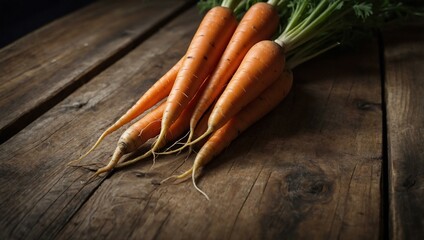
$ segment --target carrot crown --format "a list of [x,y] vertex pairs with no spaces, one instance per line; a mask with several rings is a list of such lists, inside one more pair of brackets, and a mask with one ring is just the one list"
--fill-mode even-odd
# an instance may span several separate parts
[[382,1],[374,0],[292,0],[286,2],[286,8],[288,19],[286,25],[284,26],[281,34],[275,41],[285,48],[287,58],[296,57],[291,63],[295,66],[326,51],[340,44],[345,44],[351,42],[357,34],[371,33],[376,28],[387,22],[387,19],[402,18],[413,15],[419,16],[423,16],[424,10],[412,11],[413,8],[406,5],[398,1],[393,2],[389,0]]

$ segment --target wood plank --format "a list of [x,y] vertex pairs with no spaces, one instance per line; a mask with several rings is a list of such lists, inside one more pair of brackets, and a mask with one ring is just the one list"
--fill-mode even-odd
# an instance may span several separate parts
[[[381,230],[380,209],[381,194],[380,189],[382,156],[381,85],[380,81],[377,45],[374,41],[371,46],[356,51],[334,52],[308,64],[295,71],[296,81],[293,91],[283,104],[244,134],[226,151],[204,170],[204,175],[199,180],[199,185],[213,199],[209,202],[192,187],[191,183],[156,185],[161,179],[176,173],[180,173],[189,168],[193,158],[183,162],[185,155],[161,157],[150,172],[151,160],[136,165],[126,170],[117,172],[103,182],[59,234],[59,238],[71,237],[76,239],[80,237],[114,239],[136,238],[141,239],[299,239],[379,239]],[[111,144],[109,153],[114,149]]]
[[[120,239],[128,238],[145,239],[207,239],[356,238],[379,239],[380,216],[381,130],[381,95],[377,49],[376,44],[354,51],[332,52],[300,68],[295,72],[296,82],[292,92],[283,104],[244,134],[226,151],[206,168],[198,183],[212,199],[209,203],[187,182],[177,185],[157,185],[158,181],[174,173],[180,173],[190,166],[193,157],[184,162],[184,155],[159,158],[154,168],[150,172],[151,160],[146,161],[84,186],[80,181],[86,180],[92,172],[82,169],[66,168],[65,163],[81,155],[96,139],[100,133],[131,105],[141,93],[182,55],[200,19],[196,9],[192,9],[60,103],[0,147],[0,238],[58,238],[89,239],[93,238]],[[109,159],[119,134],[115,133],[85,161],[103,164]]]
[[424,73],[424,21],[419,23],[387,29],[384,33],[385,59],[385,73],[386,77],[385,94],[387,109],[387,133],[389,176],[389,193],[390,213],[389,217],[390,235],[391,239],[424,239],[424,208],[422,204],[424,197],[423,185],[424,181],[424,138],[424,100],[423,96],[424,84],[422,77]]
[[6,140],[60,101],[80,86],[121,57],[150,35],[161,26],[190,5],[191,0],[183,0],[141,1],[137,0],[111,1],[99,1],[81,10],[60,19],[32,33],[10,45],[0,50],[0,114],[0,143]]
[[[200,16],[197,9],[192,9],[176,21],[162,29],[159,33],[150,38],[126,56],[50,110],[19,133],[0,146],[0,217],[0,239],[52,239],[63,228],[101,183],[101,180],[85,186],[80,182],[88,177],[91,173],[83,169],[66,168],[66,163],[80,156],[93,142],[105,128],[113,122],[130,107],[141,94],[149,87],[181,57],[198,24]],[[109,138],[90,158],[103,162],[110,157],[110,149],[115,145],[117,134]],[[88,237],[78,235],[84,239]]]

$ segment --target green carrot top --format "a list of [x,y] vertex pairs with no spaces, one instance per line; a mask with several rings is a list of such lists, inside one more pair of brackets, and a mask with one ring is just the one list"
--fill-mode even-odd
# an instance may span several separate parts
[[[356,37],[365,33],[369,33],[374,29],[381,26],[390,20],[399,19],[406,19],[412,16],[423,16],[424,8],[412,7],[404,1],[384,0],[268,0],[267,2],[275,6],[279,10],[281,27],[275,41],[285,48],[287,59],[294,58],[291,62],[291,68],[318,55],[332,48],[341,44],[350,44]],[[237,16],[242,16],[250,6],[261,1],[255,0],[240,0],[234,10]],[[203,0],[199,2],[199,7],[204,11],[223,2],[219,0]]]

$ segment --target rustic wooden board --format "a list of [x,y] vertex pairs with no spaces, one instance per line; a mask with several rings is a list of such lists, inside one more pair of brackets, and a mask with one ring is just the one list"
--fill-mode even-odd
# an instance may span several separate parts
[[[80,156],[108,125],[113,122],[130,107],[143,92],[181,57],[198,24],[200,16],[197,9],[192,9],[171,25],[164,28],[133,51],[97,77],[85,85],[6,142],[0,145],[0,217],[0,239],[47,239],[54,238],[97,188],[101,182],[97,182],[84,186],[80,181],[86,179],[91,173],[86,170],[66,167],[66,163]],[[114,147],[117,135],[110,137],[89,159],[105,162],[110,156],[110,150]]]
[[58,20],[36,31],[8,46],[0,50],[0,143],[3,142],[90,79],[129,51],[162,25],[191,4],[192,0],[173,0],[151,1],[128,0],[124,1],[99,1],[83,9]]
[[295,87],[285,102],[268,116],[244,134],[226,151],[205,169],[204,176],[199,179],[199,186],[208,193],[211,198],[209,202],[192,187],[191,183],[157,185],[159,181],[168,176],[182,172],[190,166],[192,156],[184,163],[184,155],[159,158],[154,168],[149,171],[151,160],[136,165],[126,170],[116,172],[104,181],[58,235],[59,238],[77,239],[81,236],[89,238],[122,239],[305,239],[334,239],[338,238],[361,239],[379,239],[381,232],[380,188],[382,157],[382,132],[381,91],[377,44],[373,44],[367,48],[344,52],[336,52],[321,58],[297,70]]
[[[375,43],[358,50],[333,52],[299,68],[295,73],[296,82],[293,90],[284,103],[234,142],[231,147],[206,168],[198,183],[212,198],[209,202],[192,187],[191,183],[157,185],[158,181],[172,174],[180,173],[190,166],[193,157],[184,162],[184,155],[159,158],[154,168],[149,171],[151,159],[86,185],[81,184],[93,173],[85,169],[64,167],[67,162],[78,157],[95,141],[99,134],[121,114],[164,72],[182,55],[200,19],[196,9],[192,9],[82,87],[19,133],[0,146],[0,239],[20,238],[63,239],[99,238],[116,239],[228,239],[337,238],[378,239],[380,234],[380,182],[382,150],[381,94],[377,47]],[[115,133],[84,162],[104,164],[110,157],[119,133]]]
[[424,100],[423,96],[424,88],[423,74],[424,58],[423,44],[424,40],[424,21],[420,23],[388,29],[384,32],[385,60],[385,73],[386,77],[385,94],[387,109],[387,128],[388,144],[390,216],[389,214],[390,233],[391,239],[424,239],[424,206],[422,205],[424,197],[423,185],[424,181]]

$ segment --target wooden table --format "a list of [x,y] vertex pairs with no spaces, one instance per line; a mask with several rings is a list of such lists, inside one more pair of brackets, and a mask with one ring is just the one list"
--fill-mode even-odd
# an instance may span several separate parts
[[[128,109],[141,94],[182,56],[201,18],[191,0],[135,1],[99,1],[83,9],[55,21],[0,50],[0,239],[298,239],[377,239],[381,238],[404,239],[424,239],[423,183],[424,179],[424,100],[423,96],[424,86],[424,26],[421,22],[384,30],[379,38],[366,42],[354,49],[334,50],[295,69],[295,84],[287,99],[271,113],[239,137],[229,148],[206,167],[197,184],[212,197],[209,202],[194,189],[189,181],[178,184],[157,184],[165,177],[185,171],[192,164],[193,156],[184,161],[184,155],[161,157],[150,171],[151,159],[98,179],[89,184],[82,184],[93,173],[89,169],[66,167],[68,162],[81,156],[93,143],[102,131]],[[121,131],[111,136],[83,162],[101,166],[108,161]]]

